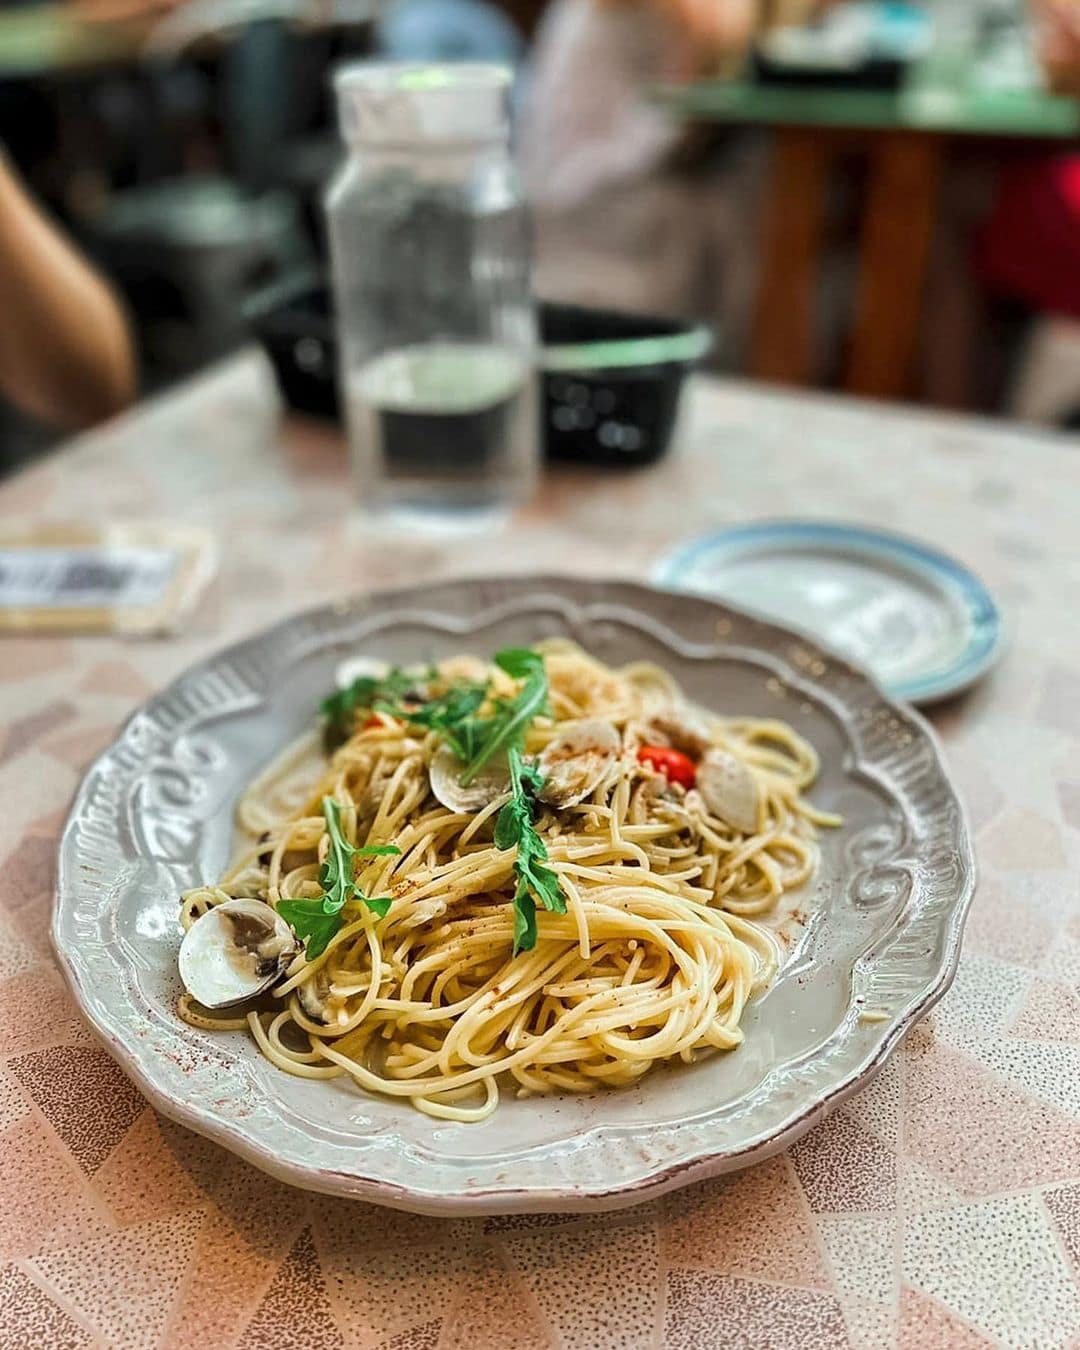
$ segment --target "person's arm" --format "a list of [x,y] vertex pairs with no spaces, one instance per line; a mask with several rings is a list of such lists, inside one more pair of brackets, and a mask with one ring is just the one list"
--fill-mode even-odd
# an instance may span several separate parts
[[136,385],[134,350],[125,317],[109,287],[33,204],[0,149],[0,392],[24,412],[62,430],[80,429],[117,412],[133,400]]

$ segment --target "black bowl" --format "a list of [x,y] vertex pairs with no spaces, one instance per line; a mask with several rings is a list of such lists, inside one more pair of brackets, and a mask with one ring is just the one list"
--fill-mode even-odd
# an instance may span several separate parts
[[[542,427],[548,457],[626,467],[654,462],[669,448],[685,377],[709,350],[712,335],[705,327],[657,317],[542,302],[539,309],[543,370]],[[269,354],[286,402],[300,412],[337,419],[341,416],[336,383],[337,345],[327,286],[309,281],[263,294],[248,309],[254,332]]]

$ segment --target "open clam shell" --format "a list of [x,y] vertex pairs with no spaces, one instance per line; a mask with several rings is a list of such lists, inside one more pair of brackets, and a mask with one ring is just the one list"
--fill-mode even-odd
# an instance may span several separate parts
[[386,661],[366,656],[357,656],[345,660],[339,663],[335,672],[335,683],[340,690],[350,686],[355,680],[366,677],[381,680],[388,674],[390,667]]
[[622,748],[621,738],[616,728],[606,720],[595,718],[576,722],[568,726],[551,740],[538,758],[537,764],[545,780],[538,795],[543,802],[556,807],[569,807],[584,801],[603,780]]
[[705,753],[697,767],[697,788],[708,810],[745,834],[753,834],[758,828],[760,797],[758,786],[751,772],[743,762],[722,748],[712,748]]
[[299,950],[296,938],[288,923],[268,904],[256,899],[234,899],[208,909],[187,931],[181,945],[178,962],[181,979],[188,992],[197,1002],[210,1009],[222,1009],[244,1002],[263,992],[278,980]]
[[484,765],[468,785],[461,785],[460,775],[465,767],[449,745],[444,744],[434,753],[429,772],[432,792],[441,804],[455,813],[476,813],[510,789],[510,771],[505,755],[496,755]]

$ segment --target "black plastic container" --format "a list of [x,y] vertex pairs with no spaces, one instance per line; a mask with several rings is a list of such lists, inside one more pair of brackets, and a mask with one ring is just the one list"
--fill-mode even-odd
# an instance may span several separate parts
[[[710,349],[711,335],[707,328],[649,316],[544,303],[539,307],[543,352],[542,426],[548,457],[626,467],[650,463],[661,457],[670,443],[685,377]],[[305,283],[264,293],[248,310],[255,334],[269,353],[286,402],[301,412],[338,419],[340,415],[335,378],[337,358],[334,326],[326,285]]]
[[645,465],[661,457],[670,443],[686,374],[705,356],[712,342],[708,328],[649,316],[544,303],[539,311],[543,349],[543,429],[549,457],[618,466]]

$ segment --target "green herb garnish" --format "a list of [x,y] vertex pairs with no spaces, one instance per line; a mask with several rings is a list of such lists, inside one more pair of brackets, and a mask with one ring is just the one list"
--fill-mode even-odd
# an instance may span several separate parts
[[377,915],[384,917],[393,901],[391,897],[368,897],[356,886],[353,870],[353,858],[398,855],[401,850],[393,845],[352,846],[344,837],[341,827],[339,802],[326,795],[321,802],[331,847],[319,871],[319,883],[324,890],[321,896],[309,899],[291,899],[278,901],[277,910],[293,928],[299,938],[305,941],[307,958],[311,960],[320,955],[341,926],[341,911],[349,899],[361,899]]
[[[356,710],[367,708],[437,731],[464,765],[458,780],[466,787],[495,754],[507,755],[513,792],[496,821],[495,842],[500,849],[517,848],[514,870],[517,880],[514,898],[514,953],[534,948],[536,940],[536,901],[552,912],[564,913],[567,905],[556,872],[543,865],[549,854],[534,824],[536,796],[544,781],[537,767],[525,761],[522,751],[527,727],[548,707],[548,682],[543,657],[529,648],[507,648],[495,654],[494,663],[522,685],[514,696],[495,700],[486,717],[478,714],[489,698],[489,685],[468,681],[455,682],[442,694],[417,702],[408,699],[418,680],[395,666],[382,680],[363,676],[322,703],[328,730],[343,740],[353,733]],[[304,922],[328,933],[314,950],[309,943],[308,956],[321,952],[339,925],[338,913],[344,904],[319,873],[326,892],[322,900],[282,902],[278,908],[306,906]],[[391,900],[362,898],[378,913],[385,913]],[[433,668],[428,678],[437,681],[439,673]],[[332,844],[335,836],[327,815]],[[289,913],[284,916],[296,927]]]
[[410,724],[437,730],[461,759],[467,759],[471,753],[472,740],[477,722],[475,715],[487,696],[487,683],[461,682],[453,685],[443,694],[435,697],[418,706],[405,705],[382,701],[376,703],[376,710],[398,718]]
[[511,777],[511,796],[498,816],[493,839],[499,849],[517,848],[514,867],[517,883],[514,898],[514,953],[536,946],[536,900],[552,912],[565,913],[566,903],[556,872],[543,865],[549,854],[533,823],[537,793],[545,780],[536,765],[525,761],[522,751],[525,735],[532,720],[548,707],[548,683],[543,657],[531,649],[507,648],[494,655],[495,664],[513,678],[524,682],[515,696],[497,701],[494,712],[486,718],[466,718],[455,725],[449,742],[465,766],[458,779],[466,786],[495,754],[506,753]]
[[494,655],[495,664],[514,678],[523,681],[522,688],[511,698],[495,700],[492,712],[483,717],[476,715],[488,697],[488,685],[464,681],[453,684],[445,693],[416,706],[384,699],[374,703],[376,709],[413,724],[438,730],[465,766],[459,776],[462,785],[467,786],[493,756],[521,743],[531,720],[546,708],[548,691],[543,658],[533,650],[508,648]]
[[513,678],[523,680],[523,686],[513,698],[500,700],[493,715],[476,724],[467,747],[471,754],[459,756],[467,761],[459,781],[465,786],[472,781],[481,768],[498,752],[508,752],[515,746],[520,748],[529,725],[535,717],[546,709],[548,698],[547,676],[542,656],[529,649],[508,648],[498,652],[494,658],[495,664]]
[[425,674],[419,676],[394,666],[382,677],[361,676],[323,700],[320,705],[320,711],[325,720],[324,738],[328,749],[336,748],[354,733],[357,712],[366,709],[372,710],[379,702],[399,702],[415,691],[417,685],[437,676],[434,666]]
[[499,849],[517,848],[514,870],[517,877],[517,886],[513,900],[514,920],[514,954],[534,948],[537,938],[536,915],[536,898],[549,912],[566,913],[566,903],[557,874],[550,868],[542,865],[548,858],[546,847],[533,822],[534,797],[545,781],[538,768],[523,759],[520,748],[514,744],[508,753],[513,795],[498,814],[493,840]]

